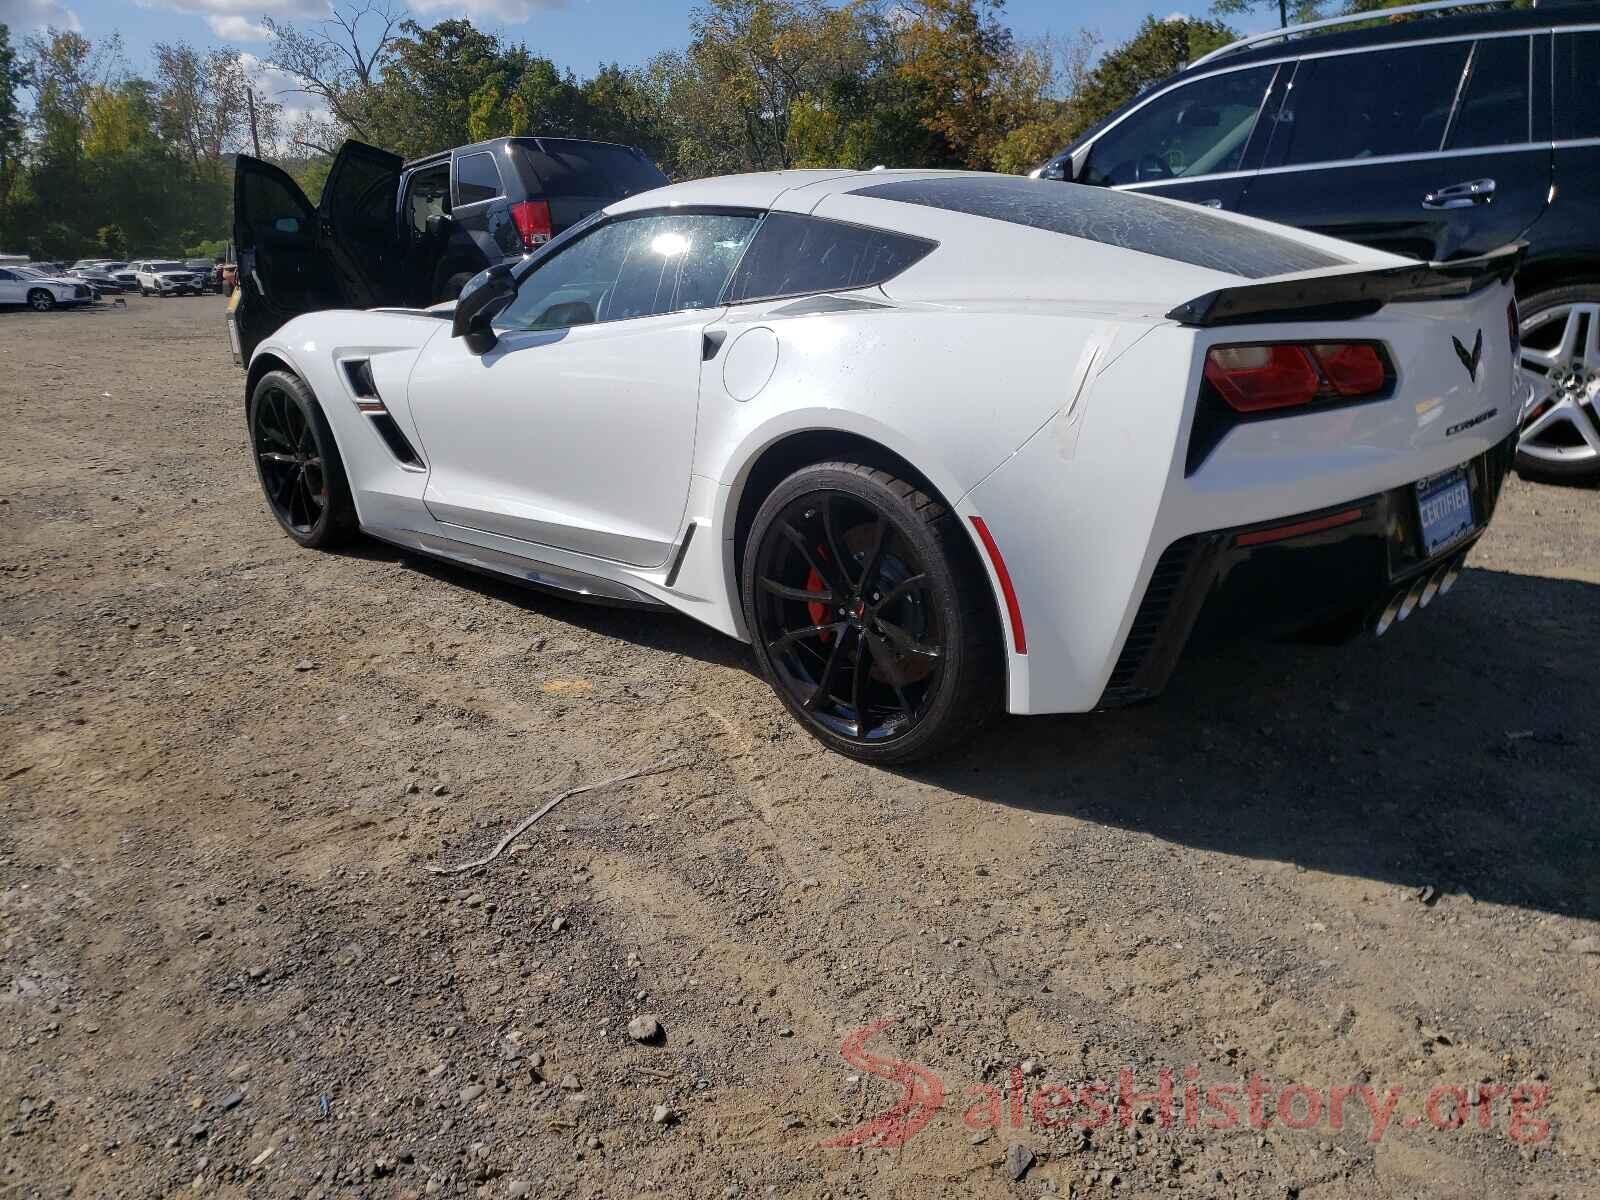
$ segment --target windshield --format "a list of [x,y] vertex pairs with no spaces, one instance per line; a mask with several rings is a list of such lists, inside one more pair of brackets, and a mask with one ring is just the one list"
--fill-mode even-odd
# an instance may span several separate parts
[[180,263],[169,261],[157,261],[150,264],[150,270],[154,272],[177,271],[181,271],[185,269]]
[[29,267],[16,267],[14,269],[17,273],[30,278],[47,278],[42,271]]

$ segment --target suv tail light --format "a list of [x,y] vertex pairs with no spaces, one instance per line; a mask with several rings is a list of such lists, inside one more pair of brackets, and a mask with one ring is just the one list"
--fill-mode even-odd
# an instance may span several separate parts
[[552,233],[551,215],[548,202],[543,200],[527,200],[512,204],[510,208],[511,216],[522,241],[525,252],[529,252],[551,239]]
[[1249,414],[1303,406],[1322,401],[1343,401],[1379,396],[1389,389],[1394,376],[1386,351],[1377,343],[1355,342],[1347,343],[1276,343],[1214,347],[1208,352],[1203,375],[1231,409]]

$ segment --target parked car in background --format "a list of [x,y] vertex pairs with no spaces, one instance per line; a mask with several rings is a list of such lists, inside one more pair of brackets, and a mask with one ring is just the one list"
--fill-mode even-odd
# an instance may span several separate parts
[[214,280],[215,266],[210,259],[203,258],[187,259],[182,265],[187,269],[200,281],[204,289],[208,291],[214,287]]
[[128,292],[137,290],[138,286],[136,274],[128,268],[128,264],[114,261],[110,261],[87,267],[75,267],[72,273],[73,277],[83,279],[104,292]]
[[36,311],[48,311],[56,306],[89,303],[96,298],[94,290],[89,284],[68,278],[48,275],[27,266],[0,267],[0,304],[24,304]]
[[169,260],[143,260],[130,264],[141,294],[162,296],[188,294],[201,295],[204,289],[203,283],[180,262]]
[[[286,172],[244,154],[236,159],[234,235],[242,287],[232,326],[246,339],[242,353],[294,313],[311,308],[427,305],[455,298],[465,281],[492,264],[518,261],[603,206],[667,183],[665,175],[639,149],[574,138],[501,138],[445,151],[407,164],[394,154],[351,140],[341,147],[315,207]],[[272,275],[260,271],[260,250],[271,250]]]
[[1600,103],[1600,12],[1594,4],[1558,4],[1496,12],[1462,12],[1471,5],[1423,5],[1384,11],[1381,24],[1366,16],[1338,18],[1247,38],[1214,52],[1132,101],[1036,171],[1034,176],[1139,191],[1256,216],[1433,262],[1468,257],[1523,239],[1529,244],[1518,282],[1524,409],[1517,467],[1534,475],[1600,478]]

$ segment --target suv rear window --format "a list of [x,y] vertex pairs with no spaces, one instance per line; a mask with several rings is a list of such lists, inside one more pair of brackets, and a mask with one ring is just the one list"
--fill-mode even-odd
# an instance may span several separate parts
[[[1435,152],[1440,148],[1470,48],[1466,41],[1305,59],[1298,68],[1277,121],[1275,139],[1282,142],[1281,163],[1296,165]],[[1275,145],[1268,154],[1276,159],[1279,151]]]
[[1017,224],[1162,257],[1247,278],[1258,278],[1341,265],[1348,262],[1283,237],[1234,223],[1200,207],[1090,186],[1040,181],[1017,177],[996,176],[895,181],[859,189],[854,194],[938,208]]
[[666,184],[668,180],[656,166],[623,147],[603,144],[545,139],[543,151],[528,144],[516,147],[534,169],[548,198],[596,198],[608,203]]

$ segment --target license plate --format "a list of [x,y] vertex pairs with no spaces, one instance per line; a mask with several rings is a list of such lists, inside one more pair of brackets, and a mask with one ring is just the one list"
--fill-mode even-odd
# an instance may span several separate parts
[[1426,557],[1431,557],[1473,529],[1475,524],[1468,481],[1464,467],[1420,481],[1415,485]]

